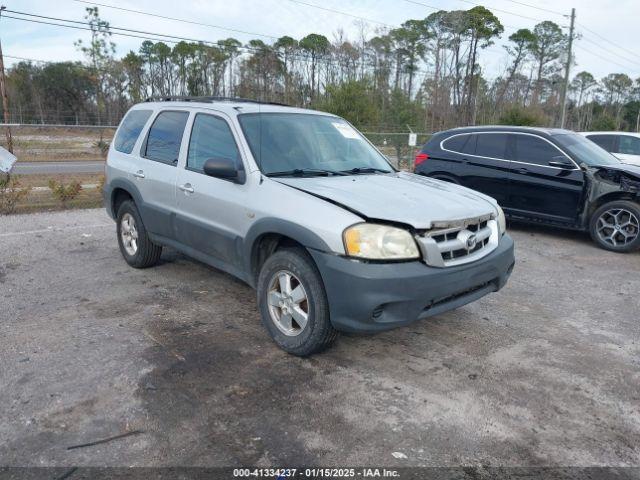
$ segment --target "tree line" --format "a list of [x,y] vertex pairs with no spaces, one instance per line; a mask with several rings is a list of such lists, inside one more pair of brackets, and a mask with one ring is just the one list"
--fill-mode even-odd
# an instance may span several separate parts
[[[117,124],[129,107],[149,96],[189,95],[237,96],[325,110],[343,116],[361,128],[383,131],[418,131],[431,132],[455,126],[478,124],[508,124],[558,126],[564,65],[569,38],[559,25],[549,20],[512,32],[504,49],[509,64],[491,80],[482,66],[482,55],[505,31],[498,17],[486,7],[477,6],[468,10],[438,11],[423,19],[408,20],[395,29],[378,29],[370,35],[363,23],[355,40],[339,29],[331,38],[313,33],[298,40],[285,35],[269,43],[255,38],[244,44],[233,37],[215,42],[168,42],[144,40],[138,49],[118,59],[109,23],[101,19],[97,6],[86,8],[85,20],[91,31],[89,41],[76,41],[76,47],[84,54],[85,62],[18,62],[6,72],[12,121],[22,123]],[[599,80],[584,70],[576,74],[570,82],[566,128],[578,130],[637,130],[640,117],[640,78],[634,80],[624,73],[613,73]]]

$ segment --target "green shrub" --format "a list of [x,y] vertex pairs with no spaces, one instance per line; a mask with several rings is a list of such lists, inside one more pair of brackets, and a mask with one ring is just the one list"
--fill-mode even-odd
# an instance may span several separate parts
[[0,214],[5,214],[7,215],[13,213],[18,202],[29,194],[31,187],[23,187],[20,183],[17,176],[12,176],[8,174],[4,174],[0,173]]
[[65,185],[61,182],[56,182],[55,180],[51,179],[48,184],[52,192],[53,196],[59,200],[62,204],[64,208],[66,208],[67,202],[76,198],[82,189],[82,187],[79,182],[75,181]]
[[106,158],[110,147],[110,144],[106,141],[103,138],[102,134],[101,133],[100,139],[94,143],[94,147],[98,149],[100,153],[103,158]]
[[518,126],[543,126],[545,123],[545,119],[543,115],[540,111],[534,109],[517,106],[513,106],[508,109],[500,116],[499,120],[500,124]]
[[596,131],[612,131],[617,130],[617,125],[615,119],[608,115],[604,114],[594,119],[591,126],[591,130]]

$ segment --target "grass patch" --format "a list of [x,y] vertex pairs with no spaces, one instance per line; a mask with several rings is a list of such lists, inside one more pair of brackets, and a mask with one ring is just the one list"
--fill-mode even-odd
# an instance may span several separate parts
[[[29,190],[27,194],[19,198],[13,209],[13,213],[32,213],[32,212],[101,207],[103,203],[102,196],[103,174],[54,174],[52,175],[27,175],[17,176],[21,187]],[[86,185],[72,198],[63,198],[49,187],[51,183],[55,186],[63,185],[68,186],[73,184]],[[97,185],[96,189],[89,187],[89,185]]]
[[37,212],[89,208],[98,208],[103,206],[102,191],[97,189],[84,189],[80,191],[76,197],[63,203],[59,199],[55,197],[51,191],[30,191],[26,198],[16,205],[14,213],[32,213]]

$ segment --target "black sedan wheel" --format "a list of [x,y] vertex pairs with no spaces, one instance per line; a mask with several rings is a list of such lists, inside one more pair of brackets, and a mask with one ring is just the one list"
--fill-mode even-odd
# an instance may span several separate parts
[[617,252],[628,252],[636,249],[640,247],[640,205],[630,201],[616,201],[604,205],[595,212],[592,217],[590,227],[590,232],[593,239],[597,244],[606,249]]

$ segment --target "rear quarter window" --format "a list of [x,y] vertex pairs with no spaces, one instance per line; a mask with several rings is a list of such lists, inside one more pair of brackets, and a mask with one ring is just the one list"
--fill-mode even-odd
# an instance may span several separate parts
[[469,153],[467,147],[470,143],[471,135],[467,134],[462,135],[455,135],[450,137],[443,141],[442,146],[445,150],[448,150],[459,153]]
[[125,117],[122,122],[114,141],[114,149],[122,153],[130,154],[144,126],[153,112],[150,110],[131,110]]

